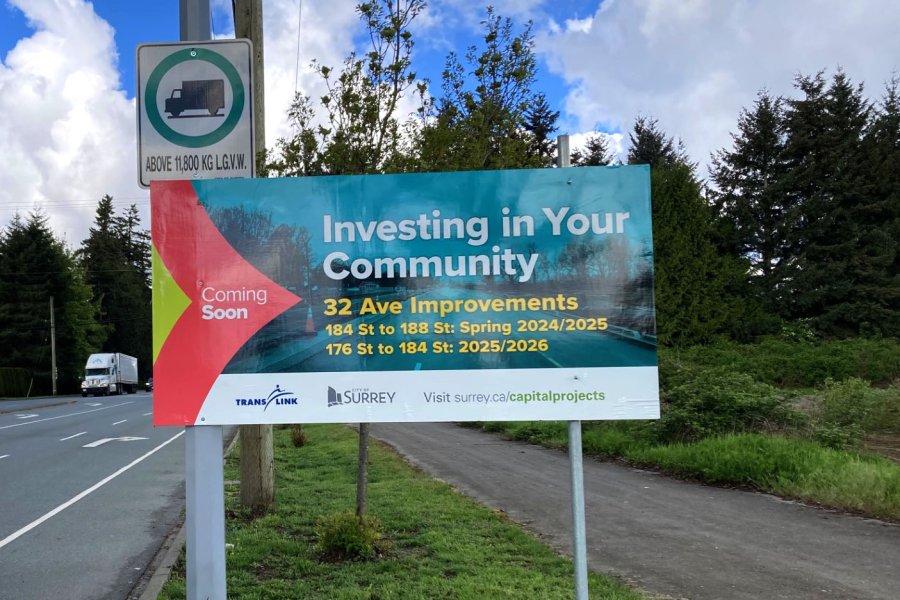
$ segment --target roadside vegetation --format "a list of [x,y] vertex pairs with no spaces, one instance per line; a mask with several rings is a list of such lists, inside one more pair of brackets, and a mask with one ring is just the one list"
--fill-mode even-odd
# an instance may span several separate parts
[[[357,433],[342,425],[311,425],[302,427],[307,437],[303,447],[293,445],[290,428],[275,429],[275,452],[278,496],[275,511],[255,519],[239,507],[237,488],[226,485],[226,542],[234,545],[227,555],[228,596],[232,599],[395,599],[572,598],[573,564],[498,513],[481,506],[406,464],[390,450],[374,444],[370,452],[368,499],[373,516],[361,523],[353,513],[355,500]],[[590,597],[617,600],[636,600],[646,596],[610,579],[593,574],[589,575]],[[183,556],[159,598],[173,600],[186,597]],[[225,481],[237,479],[239,456],[235,453],[226,460]]]
[[[705,483],[746,487],[825,506],[900,522],[900,384],[900,346],[893,340],[799,341],[773,336],[755,344],[720,343],[680,350],[664,349],[660,355],[661,417],[658,421],[589,422],[583,423],[583,447],[586,454],[628,462]],[[513,438],[556,447],[567,446],[567,430],[565,422],[493,423],[480,424],[487,430],[501,432]]]

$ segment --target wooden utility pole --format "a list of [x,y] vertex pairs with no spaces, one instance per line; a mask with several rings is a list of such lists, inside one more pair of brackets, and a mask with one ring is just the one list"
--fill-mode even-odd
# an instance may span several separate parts
[[55,322],[54,297],[50,296],[50,323],[51,345],[51,368],[52,390],[52,395],[57,396],[57,370],[56,347],[56,331]]
[[[275,499],[273,433],[272,425],[245,425],[240,427],[240,504],[257,513],[265,513],[272,509]],[[263,21],[262,0],[232,0],[236,39],[251,39],[254,54],[252,64],[254,127],[254,141],[257,160],[257,173],[262,169],[261,158],[265,156],[264,63]]]

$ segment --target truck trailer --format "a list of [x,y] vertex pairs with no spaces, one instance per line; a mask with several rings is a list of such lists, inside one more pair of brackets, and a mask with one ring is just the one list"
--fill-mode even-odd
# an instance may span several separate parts
[[165,99],[165,112],[169,113],[173,118],[178,118],[184,111],[207,110],[210,116],[223,116],[218,114],[221,109],[225,107],[224,80],[188,80],[181,83],[181,87],[173,90],[169,97]]
[[115,394],[136,393],[138,383],[137,358],[120,353],[98,353],[89,355],[85,369],[85,378],[81,385],[81,394],[84,398],[89,394],[94,396]]

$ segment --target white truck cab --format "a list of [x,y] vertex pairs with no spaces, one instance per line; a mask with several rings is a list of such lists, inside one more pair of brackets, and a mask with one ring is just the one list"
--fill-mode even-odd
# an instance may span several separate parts
[[81,385],[81,393],[84,398],[89,394],[96,396],[101,395],[135,393],[137,389],[137,358],[119,353],[99,353],[90,355],[85,366],[85,377]]

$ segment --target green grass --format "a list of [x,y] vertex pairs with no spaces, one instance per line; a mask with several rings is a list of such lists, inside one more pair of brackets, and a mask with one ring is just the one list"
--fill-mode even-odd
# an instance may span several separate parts
[[[294,449],[287,430],[276,429],[277,508],[272,514],[253,520],[237,508],[237,489],[226,489],[227,541],[235,546],[227,555],[227,582],[229,599],[372,599],[565,599],[573,597],[572,565],[515,524],[410,467],[387,449],[373,443],[370,453],[369,511],[382,522],[391,549],[375,560],[330,564],[314,555],[315,523],[320,516],[350,510],[354,508],[357,433],[341,425],[305,426],[309,444]],[[645,598],[641,593],[611,579],[591,574],[589,580],[591,598],[617,600]],[[184,567],[180,563],[159,598],[170,600],[185,598]],[[237,455],[227,460],[225,480],[237,479]]]
[[[624,422],[620,423],[583,423],[582,441],[585,454],[608,458],[622,458],[636,465],[655,468],[674,475],[714,484],[744,486],[837,509],[846,510],[892,521],[900,521],[900,466],[879,456],[833,450],[807,440],[769,435],[741,433],[709,438],[692,443],[664,444],[652,442],[649,422]],[[514,438],[553,447],[565,448],[567,441],[566,424],[561,422],[531,422],[527,423],[487,423],[485,429],[502,432]]]

